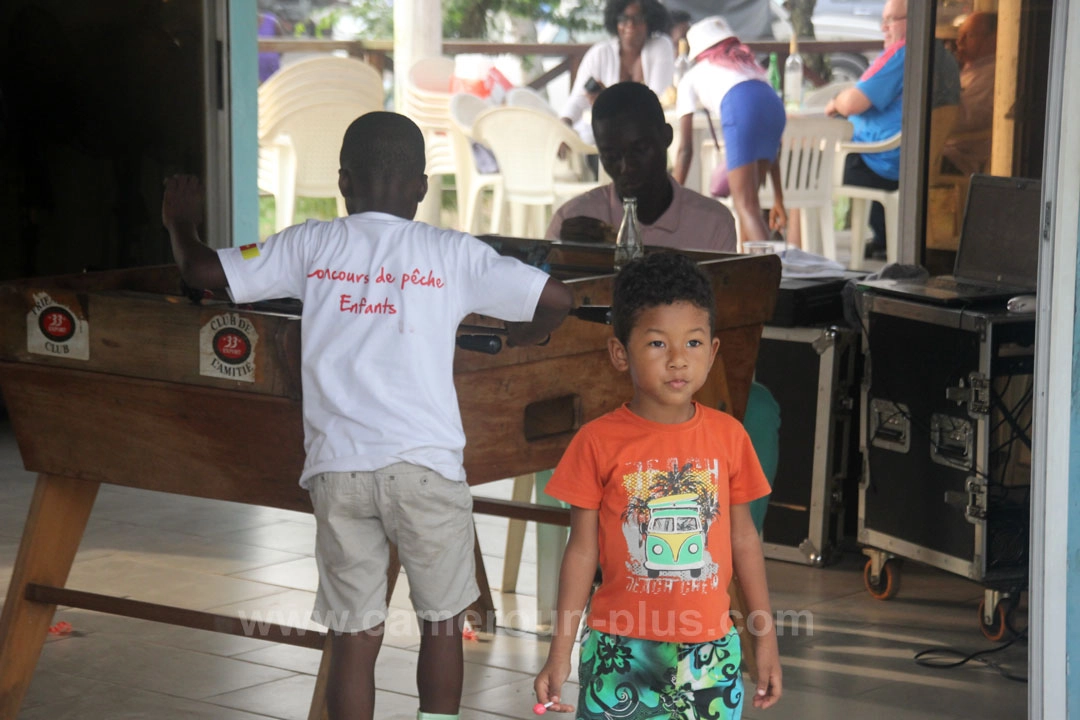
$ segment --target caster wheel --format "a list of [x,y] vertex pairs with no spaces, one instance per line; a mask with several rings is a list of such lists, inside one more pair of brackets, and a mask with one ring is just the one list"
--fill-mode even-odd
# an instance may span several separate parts
[[867,590],[872,597],[879,600],[888,600],[896,596],[900,586],[900,572],[898,564],[893,561],[887,561],[883,564],[877,583],[873,582],[871,575],[872,561],[868,559],[864,568],[864,583]]
[[1010,627],[1010,620],[1014,606],[1004,601],[999,603],[993,614],[994,621],[988,625],[984,619],[985,600],[980,600],[978,610],[978,618],[980,630],[985,637],[992,642],[999,642],[1011,639],[1014,634]]

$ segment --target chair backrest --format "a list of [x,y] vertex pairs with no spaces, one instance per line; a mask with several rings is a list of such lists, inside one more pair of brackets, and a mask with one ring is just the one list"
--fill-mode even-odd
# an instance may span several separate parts
[[338,194],[337,187],[341,142],[345,131],[351,122],[371,109],[352,103],[317,103],[292,113],[282,124],[282,132],[290,139],[296,158],[296,195],[310,197],[334,197]]
[[511,88],[507,93],[506,98],[506,105],[517,107],[529,107],[552,115],[558,118],[558,113],[542,95],[533,89],[528,87]]
[[455,62],[453,58],[441,57],[419,58],[408,71],[407,85],[414,87],[421,91],[450,94],[451,80],[454,74]]
[[473,124],[473,137],[490,148],[495,156],[503,179],[506,201],[528,204],[550,204],[554,202],[555,174],[559,146],[565,142],[573,151],[582,144],[576,133],[559,119],[541,111],[530,108],[502,106],[489,109],[477,116]]
[[[837,143],[851,139],[853,129],[851,124],[845,120],[833,118],[807,118],[793,117],[788,119],[781,140],[781,147],[778,161],[779,165],[785,207],[813,207],[831,205]],[[761,195],[771,203],[771,177]]]
[[830,83],[805,93],[803,99],[803,107],[809,110],[815,110],[823,107],[832,99],[844,90],[854,86],[856,82],[850,81],[839,81]]
[[449,112],[451,124],[448,134],[450,141],[452,157],[455,170],[455,179],[457,183],[462,183],[467,191],[478,172],[472,150],[472,134],[473,122],[478,114],[491,107],[481,99],[469,93],[456,93],[451,99]]
[[479,97],[469,93],[457,93],[451,96],[449,107],[449,115],[452,123],[467,136],[471,136],[473,124],[478,115],[492,106]]
[[309,58],[284,66],[258,87],[258,98],[261,113],[264,104],[283,94],[291,94],[296,87],[327,89],[339,89],[361,93],[382,107],[384,99],[383,77],[370,65],[354,58],[327,55]]

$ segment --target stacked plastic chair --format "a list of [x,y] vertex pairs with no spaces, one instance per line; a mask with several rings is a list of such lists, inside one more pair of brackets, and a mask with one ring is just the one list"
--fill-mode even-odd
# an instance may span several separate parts
[[259,87],[259,164],[258,183],[260,191],[274,195],[276,203],[275,227],[278,231],[293,224],[296,197],[336,198],[339,215],[346,215],[346,209],[338,188],[339,153],[341,140],[348,125],[360,115],[383,108],[384,94],[381,75],[367,64],[352,58],[328,56],[305,59],[283,67]]
[[456,169],[450,134],[451,126],[449,105],[451,96],[450,87],[454,71],[454,59],[446,57],[421,58],[410,68],[405,86],[403,102],[399,111],[414,120],[424,134],[427,159],[426,171],[429,177],[454,175]]

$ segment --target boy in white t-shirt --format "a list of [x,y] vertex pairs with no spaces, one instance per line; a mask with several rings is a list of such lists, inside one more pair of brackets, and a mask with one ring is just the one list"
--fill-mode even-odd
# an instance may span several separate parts
[[457,325],[471,312],[506,320],[510,344],[535,344],[561,323],[573,301],[568,287],[536,269],[502,256],[472,236],[411,221],[427,190],[423,136],[412,121],[396,113],[372,112],[355,120],[344,135],[338,183],[351,215],[330,221],[311,221],[285,229],[260,244],[214,251],[201,243],[197,227],[202,218],[203,193],[197,179],[182,175],[167,180],[162,214],[183,279],[192,287],[227,287],[236,303],[291,296],[302,300],[302,374],[306,461],[300,484],[310,491],[317,521],[316,557],[321,578],[312,619],[331,628],[332,648],[327,698],[331,718],[372,718],[374,713],[374,667],[384,628],[388,542],[395,542],[408,577],[422,636],[417,672],[421,720],[457,717],[463,674],[461,631],[464,611],[479,595],[474,571],[472,505],[462,462],[464,438],[452,370]]

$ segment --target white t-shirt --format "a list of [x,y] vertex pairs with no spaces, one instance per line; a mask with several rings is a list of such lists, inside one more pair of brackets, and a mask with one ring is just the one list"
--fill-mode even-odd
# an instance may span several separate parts
[[764,77],[761,73],[750,70],[741,70],[705,61],[696,64],[684,75],[677,88],[676,113],[678,117],[690,114],[700,107],[706,109],[718,122],[721,101],[730,89],[739,83],[749,80],[760,80]]
[[[620,76],[619,38],[614,38],[594,44],[584,55],[578,69],[574,84],[569,96],[562,109],[561,116],[571,120],[575,129],[586,143],[595,144],[590,122],[582,117],[591,106],[584,85],[591,76],[606,87],[619,83]],[[644,82],[659,98],[672,83],[674,71],[674,48],[668,34],[658,34],[648,38],[641,52],[641,62]]]
[[300,482],[305,488],[310,477],[324,471],[372,471],[400,461],[427,467],[451,479],[464,481],[463,450],[465,439],[452,376],[457,326],[470,312],[509,321],[531,321],[548,275],[516,260],[498,255],[492,248],[472,236],[381,213],[369,212],[327,222],[312,221],[285,229],[259,245],[218,251],[233,298],[237,303],[286,297],[302,300],[302,379],[306,461]]

